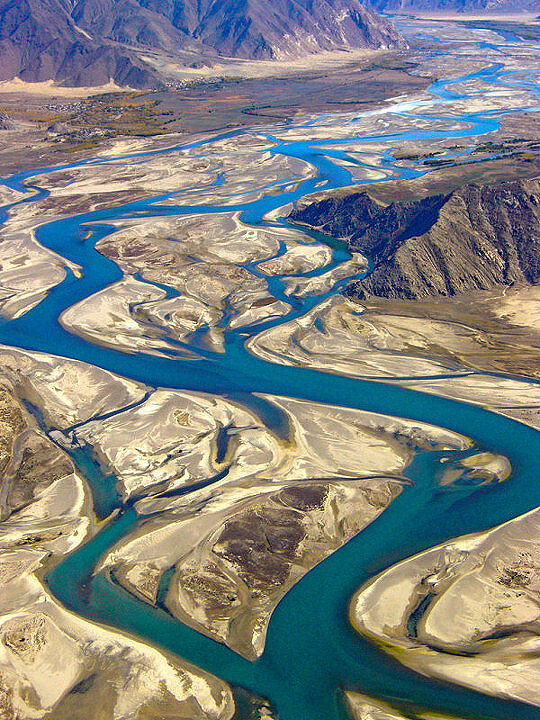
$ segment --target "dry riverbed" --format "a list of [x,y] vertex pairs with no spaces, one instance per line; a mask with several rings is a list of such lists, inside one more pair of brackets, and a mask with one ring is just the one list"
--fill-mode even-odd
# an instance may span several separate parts
[[[230,689],[220,680],[191,666],[118,633],[108,631],[81,619],[61,607],[40,580],[45,571],[75,549],[99,529],[92,511],[91,495],[84,479],[75,469],[68,455],[46,435],[18,398],[25,371],[31,365],[29,389],[34,399],[58,395],[57,416],[66,418],[63,389],[70,388],[69,375],[78,364],[62,363],[50,365],[46,386],[39,382],[49,358],[15,353],[5,358],[16,370],[3,372],[0,385],[0,461],[3,478],[0,499],[0,713],[5,719],[46,717],[55,720],[67,717],[83,720],[98,705],[107,717],[128,718],[135,713],[142,718],[174,716],[205,720],[229,720],[235,710]],[[83,395],[94,404],[94,412],[103,407],[103,389],[108,386],[119,401],[125,401],[125,389],[97,372],[95,388]],[[58,384],[51,394],[51,378],[57,378]]]
[[[259,396],[284,417],[281,435],[267,427],[253,409],[208,394],[148,388],[82,363],[6,348],[0,352],[7,377],[16,392],[43,412],[57,454],[76,446],[89,448],[105,472],[116,476],[121,497],[134,499],[140,521],[137,528],[107,552],[99,567],[144,601],[154,605],[163,573],[173,570],[164,606],[179,619],[253,659],[262,652],[270,614],[286,591],[308,570],[375,519],[399,493],[406,480],[402,473],[418,450],[467,450],[470,441],[443,429],[371,413],[270,396]],[[461,469],[453,467],[440,477],[443,485],[474,469],[488,480],[509,472],[498,458],[476,454]],[[181,489],[192,486],[189,496]]]
[[353,599],[350,610],[351,621],[356,629],[380,644],[403,663],[424,674],[462,684],[480,691],[540,706],[540,672],[538,631],[540,619],[540,511],[536,509],[491,530],[455,539],[406,560],[385,571],[362,587]]
[[369,300],[361,304],[336,296],[314,308],[309,314],[260,333],[249,342],[249,350],[268,361],[316,368],[325,371],[392,382],[414,389],[476,403],[538,427],[540,423],[540,386],[537,381],[540,370],[540,339],[537,308],[540,297],[540,287],[530,287],[470,293],[466,296],[419,301]]

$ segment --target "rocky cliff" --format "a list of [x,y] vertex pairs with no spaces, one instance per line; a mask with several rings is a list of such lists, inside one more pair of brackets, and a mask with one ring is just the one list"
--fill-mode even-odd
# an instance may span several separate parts
[[416,299],[429,296],[449,296],[473,290],[520,284],[534,284],[540,282],[540,180],[526,180],[481,186],[469,185],[451,193],[411,202],[401,202],[383,206],[376,203],[365,193],[352,194],[341,198],[326,199],[296,210],[291,214],[290,219],[319,229],[326,233],[347,239],[351,250],[359,251],[370,258],[374,268],[363,280],[353,282],[347,290],[347,295],[361,298],[372,296],[406,299]]

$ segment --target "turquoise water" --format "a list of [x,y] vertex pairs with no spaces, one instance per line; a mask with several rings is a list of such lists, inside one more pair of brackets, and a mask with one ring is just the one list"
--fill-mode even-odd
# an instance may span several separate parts
[[[524,704],[500,700],[416,675],[356,635],[347,622],[347,605],[352,594],[362,582],[394,562],[451,537],[495,525],[540,505],[540,489],[536,459],[540,452],[540,432],[477,407],[385,384],[330,375],[306,369],[269,364],[245,351],[246,338],[263,328],[300,316],[339,289],[339,285],[327,294],[295,300],[288,316],[250,329],[226,333],[226,351],[223,355],[196,347],[200,360],[187,360],[172,349],[169,356],[160,357],[101,348],[66,332],[57,321],[61,311],[122,277],[118,266],[95,251],[95,242],[116,229],[110,222],[124,218],[173,216],[238,210],[244,223],[264,224],[264,215],[317,189],[331,189],[351,184],[351,172],[332,161],[347,159],[347,145],[379,140],[398,145],[402,140],[486,135],[499,126],[497,113],[465,113],[458,118],[441,116],[448,129],[394,132],[387,135],[357,136],[352,119],[350,138],[284,142],[280,140],[272,151],[311,162],[318,174],[290,191],[288,182],[272,186],[272,194],[251,202],[239,198],[235,206],[181,205],[159,205],[173,193],[43,224],[36,233],[40,243],[83,267],[82,279],[70,274],[38,306],[19,319],[0,323],[0,342],[82,360],[153,386],[201,390],[237,399],[253,408],[266,423],[286,438],[287,418],[251,393],[269,393],[375,411],[439,425],[472,437],[478,447],[507,455],[514,469],[510,480],[498,486],[440,489],[435,478],[439,453],[420,453],[407,471],[412,482],[377,521],[309,573],[281,602],[271,620],[265,652],[254,664],[173,619],[162,610],[144,604],[103,575],[93,576],[93,567],[112,544],[135,528],[138,516],[130,505],[124,506],[94,539],[69,556],[46,579],[54,595],[80,615],[131,631],[228,680],[268,698],[277,707],[281,720],[340,720],[346,716],[339,692],[350,687],[410,708],[416,706],[479,720],[538,719],[538,710]],[[101,516],[120,505],[112,477],[104,474],[85,448],[74,452],[77,463],[92,486]],[[462,97],[451,90],[452,84],[480,76],[479,72],[465,78],[437,81],[430,91],[442,101]],[[430,171],[418,165],[400,169],[387,151],[383,161],[399,177],[414,177]],[[44,169],[9,177],[5,183],[19,189],[30,179],[37,184]],[[507,76],[498,64],[481,71],[483,80],[501,85]],[[165,156],[187,147],[200,147],[202,152],[215,138],[137,156],[142,159],[158,152]],[[333,265],[348,258],[342,244],[334,243]],[[284,298],[279,278],[271,280],[273,293]],[[408,109],[403,119],[415,118],[414,109]],[[230,137],[244,133],[240,130],[225,134]],[[46,195],[42,190],[28,202]],[[101,161],[94,159],[97,172]]]

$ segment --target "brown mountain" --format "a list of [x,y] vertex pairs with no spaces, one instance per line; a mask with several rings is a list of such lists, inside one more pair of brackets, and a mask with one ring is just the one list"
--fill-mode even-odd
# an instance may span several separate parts
[[540,179],[480,185],[468,185],[449,194],[408,202],[399,202],[384,206],[375,202],[364,192],[314,203],[291,213],[291,220],[309,225],[334,236],[346,238],[351,249],[360,251],[371,259],[373,268],[366,278],[351,284],[347,291],[350,296],[362,298],[372,296],[405,299],[416,299],[429,296],[448,296],[472,290],[519,284],[535,284],[540,282]]
[[320,51],[356,48],[402,48],[407,45],[392,24],[356,0],[9,0],[8,0],[0,0],[0,81],[18,76],[27,81],[55,80],[67,85],[93,85],[105,83],[111,78],[118,83],[136,87],[156,85],[160,80],[157,71],[145,61],[144,54],[150,52],[174,58],[186,52],[195,53],[191,58],[227,56],[254,59],[291,59]]
[[108,82],[111,77],[119,83],[138,87],[151,84],[156,74],[129,49],[94,40],[78,27],[71,15],[70,3],[66,0],[0,0],[0,81],[18,76],[27,81],[58,80],[67,85],[96,85]]

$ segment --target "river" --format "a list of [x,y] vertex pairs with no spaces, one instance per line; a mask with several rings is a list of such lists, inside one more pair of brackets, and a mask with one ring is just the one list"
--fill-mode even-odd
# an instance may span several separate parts
[[[347,607],[351,596],[362,582],[400,559],[455,536],[491,527],[540,505],[537,459],[540,454],[540,433],[527,426],[474,406],[384,384],[268,363],[246,352],[246,340],[264,328],[302,315],[340,289],[339,283],[328,293],[296,301],[287,316],[253,328],[226,332],[225,354],[200,350],[201,360],[187,360],[179,356],[162,357],[141,353],[128,354],[93,344],[66,331],[57,320],[65,309],[123,277],[119,267],[93,249],[96,242],[118,228],[110,223],[132,217],[155,217],[238,210],[244,223],[264,226],[266,214],[315,191],[351,185],[351,172],[342,164],[348,145],[383,141],[397,145],[406,140],[486,136],[499,127],[500,113],[492,111],[445,116],[445,100],[468,98],[462,84],[478,80],[496,87],[524,87],[536,102],[538,86],[505,70],[502,64],[493,65],[460,78],[438,80],[427,91],[442,104],[436,129],[392,131],[385,135],[357,136],[353,117],[350,137],[281,141],[263,129],[276,143],[271,151],[300,159],[316,168],[316,175],[290,188],[290,183],[279,185],[257,200],[239,198],[237,205],[196,205],[191,194],[176,205],[159,205],[169,194],[41,224],[35,234],[41,244],[83,267],[81,278],[71,273],[36,307],[16,320],[0,322],[0,343],[81,360],[155,387],[188,389],[214,393],[240,400],[255,391],[385,413],[442,426],[472,438],[477,446],[508,456],[514,470],[508,482],[483,488],[468,486],[457,492],[442,492],[434,478],[438,453],[420,453],[406,472],[413,481],[375,522],[305,576],[280,603],[271,620],[264,654],[254,664],[134,597],[102,575],[93,575],[93,568],[106,551],[137,524],[136,512],[128,505],[95,536],[50,572],[46,580],[55,597],[79,615],[128,631],[165,648],[236,685],[268,698],[277,709],[281,720],[341,720],[347,716],[340,690],[349,688],[408,707],[479,720],[530,720],[538,717],[538,710],[529,705],[502,700],[425,678],[409,670],[355,634],[347,621]],[[398,118],[425,120],[424,102],[398,102],[384,111]],[[429,171],[425,166],[398,164],[388,152],[382,160],[397,178],[419,176]],[[15,189],[38,188],[43,168],[6,178],[5,184]],[[348,260],[348,253],[338,244],[333,250],[333,265]],[[186,147],[182,145],[157,151],[165,157]],[[40,190],[26,202],[39,202],[47,193]],[[215,137],[190,144],[203,150]],[[99,479],[87,472],[87,479],[97,487]],[[89,160],[99,173],[100,157]],[[226,136],[241,136],[247,130],[236,130]],[[152,153],[138,153],[141,163]],[[279,281],[271,289],[280,297]],[[311,127],[312,119],[298,127]]]

